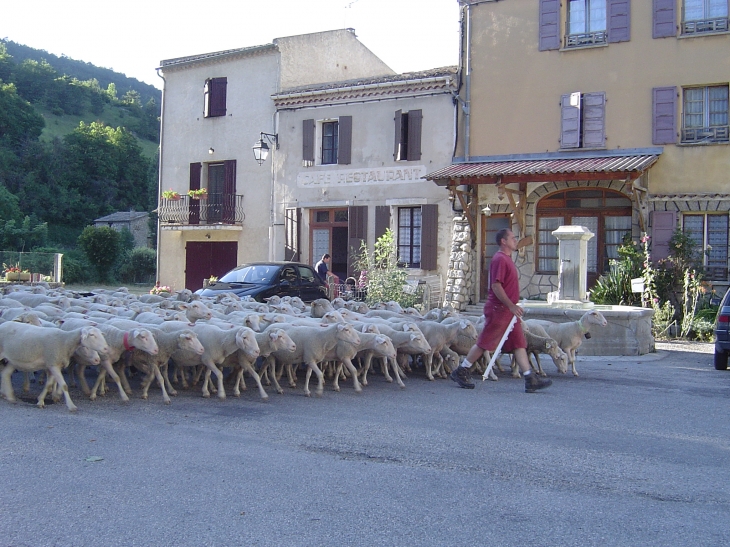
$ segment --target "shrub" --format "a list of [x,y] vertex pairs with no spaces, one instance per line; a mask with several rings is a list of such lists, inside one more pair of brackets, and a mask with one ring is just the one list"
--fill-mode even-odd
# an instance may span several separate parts
[[156,276],[156,254],[154,250],[142,247],[137,247],[125,254],[124,258],[117,271],[121,282],[128,283],[146,283],[153,284]]
[[104,282],[108,281],[111,268],[118,259],[120,242],[120,233],[113,229],[108,227],[99,227],[87,226],[79,237],[78,242],[80,247],[85,254],[88,260],[96,269],[98,277],[98,281]]

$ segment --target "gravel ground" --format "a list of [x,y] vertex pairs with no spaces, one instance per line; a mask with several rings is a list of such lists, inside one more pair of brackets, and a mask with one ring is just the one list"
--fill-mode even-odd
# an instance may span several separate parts
[[656,341],[655,346],[657,351],[681,351],[695,353],[714,354],[714,344],[710,342],[684,341],[685,340],[674,340],[672,341]]

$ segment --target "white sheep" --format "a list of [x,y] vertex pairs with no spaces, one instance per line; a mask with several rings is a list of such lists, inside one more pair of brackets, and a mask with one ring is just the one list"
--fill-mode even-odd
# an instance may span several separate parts
[[581,345],[584,337],[594,325],[604,327],[608,324],[605,318],[598,310],[590,310],[583,315],[579,320],[565,323],[555,323],[550,321],[531,319],[526,320],[528,327],[535,325],[542,326],[550,337],[557,341],[558,345],[568,356],[568,360],[572,368],[573,375],[578,376],[575,364],[577,348]]

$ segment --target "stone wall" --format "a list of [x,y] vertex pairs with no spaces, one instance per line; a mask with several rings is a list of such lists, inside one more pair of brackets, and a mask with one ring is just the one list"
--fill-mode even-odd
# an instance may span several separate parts
[[444,294],[444,304],[448,304],[460,311],[465,309],[467,305],[474,302],[476,279],[476,242],[466,215],[458,215],[453,218],[452,233],[452,244],[448,267],[447,279]]

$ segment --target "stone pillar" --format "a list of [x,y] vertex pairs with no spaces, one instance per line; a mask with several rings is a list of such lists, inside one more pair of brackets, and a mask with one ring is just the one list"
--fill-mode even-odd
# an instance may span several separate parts
[[471,300],[471,296],[475,283],[475,275],[473,237],[467,216],[455,216],[453,220],[452,235],[452,245],[444,294],[444,304],[448,304],[457,310],[464,310]]
[[595,236],[584,226],[561,226],[551,234],[559,240],[558,302],[584,303],[588,302],[587,294],[587,241]]

